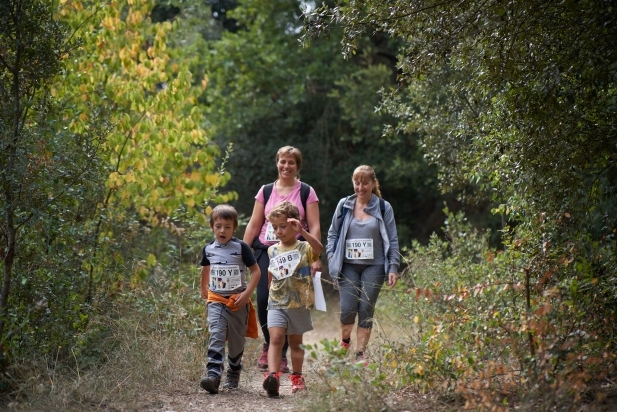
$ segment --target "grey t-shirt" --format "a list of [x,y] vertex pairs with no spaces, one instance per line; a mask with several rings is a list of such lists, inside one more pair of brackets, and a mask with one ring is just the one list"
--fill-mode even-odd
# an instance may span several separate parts
[[[367,265],[383,265],[385,261],[384,256],[384,250],[383,241],[381,237],[379,222],[375,217],[371,217],[362,221],[355,218],[352,219],[345,240],[345,252],[344,263]],[[369,249],[363,248],[358,248],[348,247],[348,241],[353,241],[357,240],[366,247],[366,242],[360,242],[363,239],[372,239],[372,247],[373,259],[359,258]]]
[[256,261],[252,252],[249,246],[241,240],[234,237],[224,244],[220,244],[218,241],[214,240],[206,245],[202,251],[202,255],[201,266],[210,266],[210,275],[209,290],[224,296],[230,296],[245,290],[247,285],[246,276],[246,268],[254,265]]

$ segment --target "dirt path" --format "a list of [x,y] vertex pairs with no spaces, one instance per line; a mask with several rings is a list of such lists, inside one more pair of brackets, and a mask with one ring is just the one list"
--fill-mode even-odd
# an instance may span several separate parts
[[[141,410],[170,412],[197,411],[211,410],[216,411],[240,411],[244,412],[256,410],[265,411],[290,411],[297,407],[298,396],[302,398],[302,394],[291,394],[291,385],[287,374],[281,377],[280,398],[269,398],[265,396],[265,392],[262,387],[263,373],[257,369],[256,363],[260,353],[260,345],[262,339],[256,340],[248,339],[244,360],[245,367],[241,376],[240,388],[232,391],[225,391],[221,390],[219,394],[212,395],[201,389],[197,382],[166,396],[158,396],[156,404]],[[325,339],[339,339],[338,306],[338,299],[333,298],[328,301],[328,312],[313,311],[312,315],[314,330],[304,335],[304,343],[309,344],[316,344]],[[305,360],[304,369],[307,386],[310,390],[311,384],[317,377],[318,363],[307,356]]]

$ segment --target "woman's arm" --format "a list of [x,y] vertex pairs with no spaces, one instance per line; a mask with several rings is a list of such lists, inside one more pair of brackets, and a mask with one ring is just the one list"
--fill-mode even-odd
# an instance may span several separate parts
[[263,204],[256,199],[254,206],[252,214],[244,234],[243,240],[247,245],[251,246],[255,238],[259,236],[265,217],[264,219],[265,214],[264,213],[265,209]]
[[342,212],[342,208],[345,198],[344,198],[339,201],[337,206],[333,215],[331,224],[328,231],[327,236],[326,251],[328,258],[330,257],[334,248],[335,242],[337,241],[339,232],[339,227],[342,223],[342,219],[338,217]]
[[[307,205],[306,215],[306,219],[309,233],[315,237],[321,243],[320,219],[318,202],[314,202]],[[322,263],[320,259],[319,259],[312,264],[310,266],[311,275],[314,276],[317,271],[322,271]]]
[[383,218],[390,244],[387,258],[389,262],[389,273],[397,274],[400,263],[400,256],[398,239],[396,227],[393,210],[389,202],[386,202],[386,206]]

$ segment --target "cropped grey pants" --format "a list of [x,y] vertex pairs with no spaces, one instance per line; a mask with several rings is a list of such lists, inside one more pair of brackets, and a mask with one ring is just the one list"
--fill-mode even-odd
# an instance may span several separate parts
[[363,328],[372,329],[373,318],[376,302],[381,289],[385,281],[384,265],[371,265],[343,264],[342,271],[342,275],[339,280],[340,310],[340,322],[345,325],[354,324],[357,315],[358,319],[358,326]]
[[236,311],[231,311],[225,304],[214,302],[210,302],[207,307],[210,337],[208,349],[208,361],[206,367],[206,375],[220,378],[222,374],[225,355],[225,345],[226,339],[228,346],[228,373],[240,373],[242,367],[241,363],[246,339],[245,335],[248,327],[249,305]]

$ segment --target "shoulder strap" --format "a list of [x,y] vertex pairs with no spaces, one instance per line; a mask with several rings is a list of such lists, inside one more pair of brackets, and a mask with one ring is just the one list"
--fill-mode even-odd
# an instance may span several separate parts
[[310,194],[310,187],[307,183],[301,182],[301,187],[300,192],[301,202],[304,209],[306,215],[307,209],[307,201]]
[[380,198],[379,197],[380,210],[382,218],[382,220],[385,214],[385,203],[384,199]]
[[274,185],[274,183],[269,183],[271,184],[264,185],[263,191],[264,201],[264,209],[272,193]]

